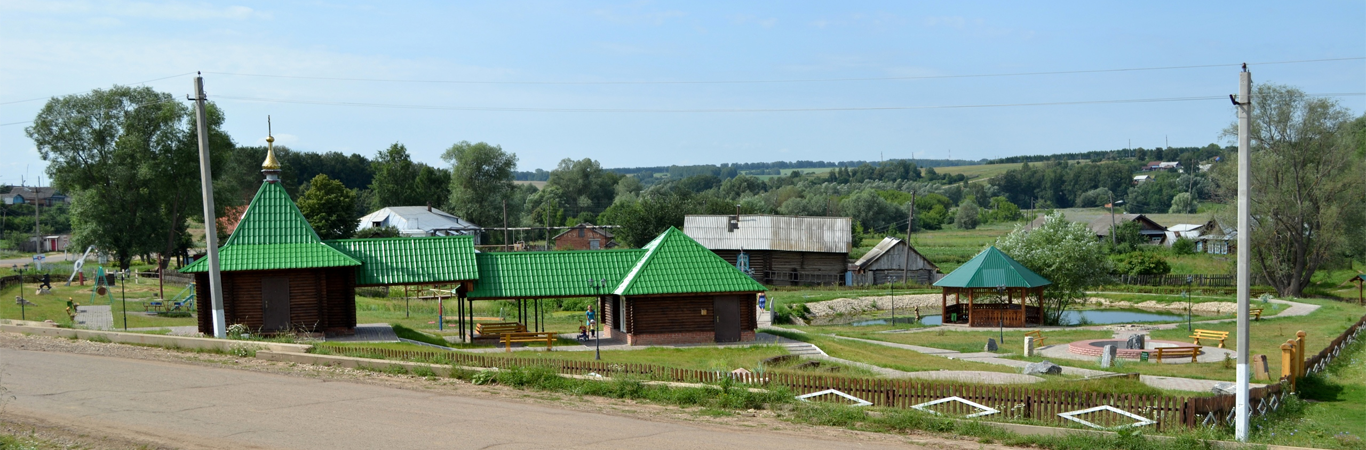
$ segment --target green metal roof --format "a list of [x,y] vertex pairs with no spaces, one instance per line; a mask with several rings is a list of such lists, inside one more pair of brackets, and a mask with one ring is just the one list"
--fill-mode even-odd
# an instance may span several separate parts
[[[263,183],[249,205],[236,229],[219,250],[220,271],[270,270],[357,266],[360,262],[328,246],[321,241],[283,188],[277,183]],[[208,272],[208,258],[202,258],[179,270],[183,273]]]
[[472,236],[441,236],[437,237],[406,237],[334,240],[324,241],[327,245],[362,263],[356,270],[357,274],[356,284],[360,286],[396,285],[474,280],[479,278]]
[[[479,277],[468,297],[478,299],[573,297],[583,297],[609,293],[647,252],[642,249],[625,250],[567,251],[504,253],[480,253],[475,255]],[[605,286],[595,291],[589,280],[605,280]]]
[[627,296],[640,295],[731,292],[761,292],[766,290],[762,285],[676,228],[671,227],[644,247],[647,252],[635,265],[622,283],[614,290],[614,294]]
[[992,245],[955,270],[934,283],[935,286],[946,287],[973,288],[1018,287],[1032,288],[1050,285],[1051,282],[1025,267]]

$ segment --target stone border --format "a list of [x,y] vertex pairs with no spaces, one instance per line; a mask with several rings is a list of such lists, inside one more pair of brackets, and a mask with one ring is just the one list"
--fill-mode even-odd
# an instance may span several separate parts
[[54,337],[78,339],[103,339],[113,343],[147,345],[168,348],[212,350],[226,352],[236,349],[251,348],[283,353],[306,353],[313,346],[304,344],[277,343],[269,342],[161,335],[64,328],[20,326],[14,325],[0,325],[0,332],[7,332]]

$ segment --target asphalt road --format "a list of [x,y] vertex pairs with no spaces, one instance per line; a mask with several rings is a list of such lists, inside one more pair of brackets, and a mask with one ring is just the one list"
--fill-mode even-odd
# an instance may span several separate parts
[[39,352],[0,348],[0,385],[12,397],[1,406],[0,419],[12,414],[67,425],[96,434],[105,433],[186,448],[394,449],[541,449],[548,448],[637,449],[696,449],[700,448],[781,449],[908,448],[885,442],[847,442],[789,434],[698,424],[650,421],[529,404],[356,383],[174,363],[52,352]]

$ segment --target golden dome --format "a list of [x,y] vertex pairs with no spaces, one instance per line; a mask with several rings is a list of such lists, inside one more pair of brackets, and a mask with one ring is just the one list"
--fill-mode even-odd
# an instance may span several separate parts
[[281,166],[273,152],[273,142],[274,140],[272,136],[268,136],[266,140],[268,144],[268,153],[266,159],[262,165],[262,170],[279,170]]

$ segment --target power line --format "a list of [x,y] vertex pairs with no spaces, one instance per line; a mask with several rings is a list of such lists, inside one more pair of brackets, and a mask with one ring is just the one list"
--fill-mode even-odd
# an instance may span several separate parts
[[[0,105],[4,105],[28,102],[42,100],[46,100],[59,95],[57,95],[20,100],[0,102]],[[128,84],[141,84],[173,78],[194,74],[194,72],[188,72],[190,73],[185,73],[132,83]],[[67,94],[61,96],[82,94],[89,91],[82,91],[84,92],[79,92]]]
[[[180,101],[173,98],[166,100],[161,100],[137,104],[133,104],[117,109],[119,110],[125,110],[157,105],[168,103],[176,103]],[[0,127],[31,123],[32,120],[25,121],[13,122],[0,124]],[[107,111],[114,111],[115,109],[108,109]]]
[[[1151,103],[1220,100],[1227,100],[1227,96],[1205,96],[1077,101],[959,105],[819,107],[781,108],[715,108],[681,109],[605,108],[547,108],[513,107],[457,106],[399,104],[310,100],[287,100],[219,95],[219,99],[255,102],[403,109],[465,111],[507,112],[586,113],[741,113],[875,111],[1017,107],[1139,103]],[[1331,96],[1360,96],[1366,93],[1329,93],[1311,95],[1320,97]]]
[[[408,83],[453,84],[554,85],[629,85],[744,84],[827,82],[885,81],[965,78],[1011,77],[1027,76],[1104,73],[1238,67],[1243,63],[1215,64],[1079,70],[1069,71],[1048,71],[982,74],[887,77],[825,78],[762,80],[698,80],[664,81],[627,80],[611,81],[516,81],[470,80],[404,79],[312,76],[223,72],[208,71],[203,73],[233,76],[315,80]],[[1246,63],[1253,65],[1273,65],[1366,60],[1366,56],[1340,58],[1312,59]]]

